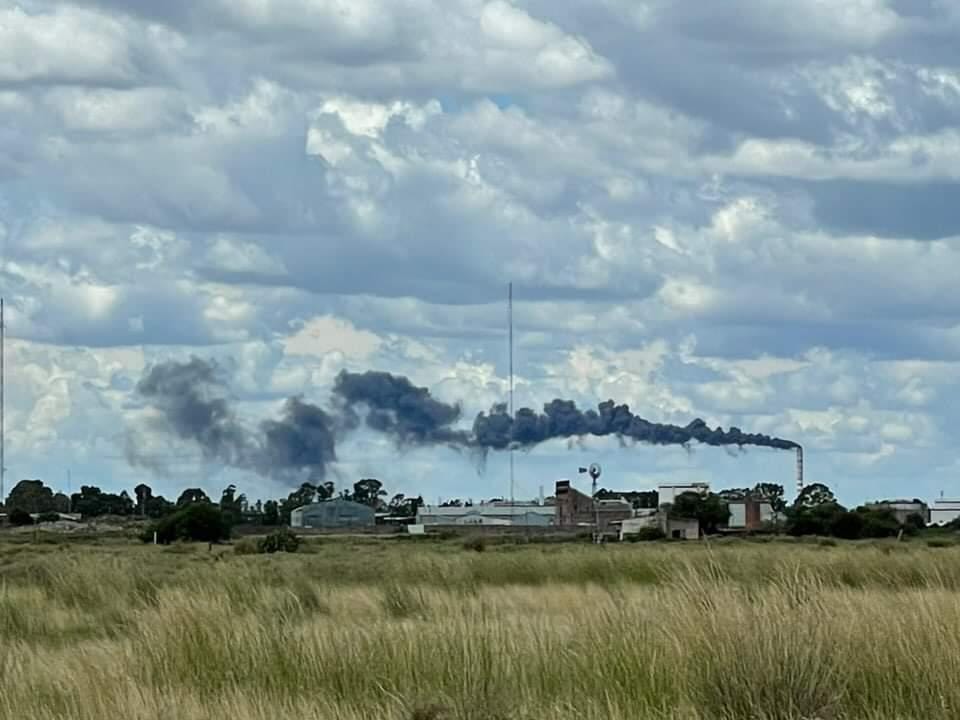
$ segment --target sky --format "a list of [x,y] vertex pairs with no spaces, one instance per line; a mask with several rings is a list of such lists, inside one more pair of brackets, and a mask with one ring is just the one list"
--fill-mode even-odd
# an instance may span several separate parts
[[[954,432],[960,417],[960,91],[960,0],[729,0],[723,3],[618,0],[145,0],[0,1],[0,292],[6,300],[7,490],[20,478],[39,478],[60,490],[91,484],[115,492],[145,482],[169,497],[196,485],[215,495],[232,482],[251,499],[286,496],[289,484],[201,461],[197,446],[158,430],[135,386],[153,364],[196,356],[224,367],[237,417],[251,426],[276,415],[289,395],[325,406],[338,371],[381,370],[401,374],[462,409],[462,425],[508,396],[507,282],[514,283],[516,404],[538,408],[558,396],[588,407],[612,398],[652,421],[684,425],[694,419],[795,440],[805,447],[806,482],[826,482],[847,504],[885,497],[960,496],[960,461]],[[707,481],[716,489],[774,481],[795,488],[794,454],[765,448],[625,447],[614,438],[550,442],[515,456],[515,495],[532,498],[562,477],[587,486],[577,467],[599,461],[607,488],[646,489],[667,481]],[[484,466],[446,447],[405,449],[365,428],[340,440],[330,477],[340,487],[375,476],[393,493],[477,500],[510,493],[507,456],[494,453]],[[157,470],[130,466],[124,452],[132,437],[156,460]]]

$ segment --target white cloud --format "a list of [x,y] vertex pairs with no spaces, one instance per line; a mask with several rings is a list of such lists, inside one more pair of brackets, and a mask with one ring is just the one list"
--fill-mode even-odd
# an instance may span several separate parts
[[66,6],[44,13],[28,13],[21,6],[0,8],[0,83],[58,83],[103,84],[126,83],[134,79],[136,73],[123,24],[104,15]]
[[[110,467],[117,485],[132,480],[132,470],[95,459],[116,449],[111,438],[135,413],[127,405],[144,360],[195,353],[231,360],[241,409],[253,420],[271,414],[282,395],[302,393],[321,403],[339,370],[376,368],[406,374],[472,414],[506,398],[504,285],[516,283],[518,401],[535,405],[568,395],[587,407],[609,396],[652,418],[684,423],[695,417],[803,440],[812,471],[878,490],[896,486],[906,469],[932,488],[955,466],[943,436],[956,422],[960,308],[954,292],[960,219],[949,203],[959,153],[960,87],[948,56],[937,54],[930,20],[905,19],[881,0],[706,3],[464,0],[171,2],[148,5],[120,0],[87,0],[55,5],[26,1],[0,11],[0,276],[19,373],[10,416],[18,473],[56,472],[53,462],[88,463],[91,477]],[[586,440],[586,449],[626,483],[694,476],[721,483],[790,476],[789,457],[642,448]],[[498,457],[484,479],[453,453],[423,450],[399,458],[381,438],[360,436],[343,444],[342,476],[388,468],[402,489],[450,495],[500,487]],[[894,229],[846,230],[822,219],[825,180],[866,193],[883,183],[901,183],[927,205],[902,215]],[[533,489],[571,470],[566,444],[556,443],[525,456],[517,477]],[[892,223],[879,205],[876,224]],[[938,222],[933,242],[923,225]]]

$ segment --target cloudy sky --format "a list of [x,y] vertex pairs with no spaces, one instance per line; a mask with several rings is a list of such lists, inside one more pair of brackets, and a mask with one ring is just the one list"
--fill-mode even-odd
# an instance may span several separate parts
[[[958,0],[731,0],[721,3],[618,0],[78,0],[0,0],[0,291],[7,301],[7,485],[34,476],[60,488],[85,483],[119,491],[145,479],[165,495],[198,484],[215,493],[232,481],[252,498],[287,494],[283,485],[197,462],[195,447],[141,436],[169,474],[152,478],[123,460],[125,438],[145,427],[134,386],[150,363],[193,355],[217,359],[230,371],[237,410],[250,423],[273,415],[288,394],[326,404],[332,379],[341,368],[398,372],[463,407],[464,422],[507,396],[506,286],[515,283],[517,403],[537,407],[557,396],[588,405],[613,397],[651,420],[684,424],[694,418],[794,439],[806,447],[807,480],[826,482],[848,503],[884,496],[960,495],[960,463],[954,430],[960,420],[960,65]],[[596,440],[552,443],[516,458],[517,496],[532,496],[589,460],[603,463],[605,486],[649,488],[664,480],[706,480],[719,487],[794,481],[794,455],[761,448],[733,454],[714,448],[628,448]],[[392,491],[478,498],[509,493],[505,458],[492,457],[484,472],[446,448],[398,453],[385,438],[361,432],[339,444],[338,483],[376,476]]]

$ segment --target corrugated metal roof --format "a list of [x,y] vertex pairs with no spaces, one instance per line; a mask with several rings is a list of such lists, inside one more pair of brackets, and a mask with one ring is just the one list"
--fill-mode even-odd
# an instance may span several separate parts
[[458,517],[471,514],[491,517],[498,516],[548,515],[553,516],[555,512],[554,506],[538,505],[522,505],[480,504],[466,507],[453,507],[423,506],[418,509],[418,516]]

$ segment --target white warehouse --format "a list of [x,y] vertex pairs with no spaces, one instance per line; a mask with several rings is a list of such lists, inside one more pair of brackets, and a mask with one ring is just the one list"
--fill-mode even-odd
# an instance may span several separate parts
[[428,526],[444,526],[492,525],[528,527],[546,527],[554,524],[555,508],[551,505],[542,505],[530,503],[520,503],[514,504],[497,502],[458,507],[422,506],[417,511],[417,524]]

